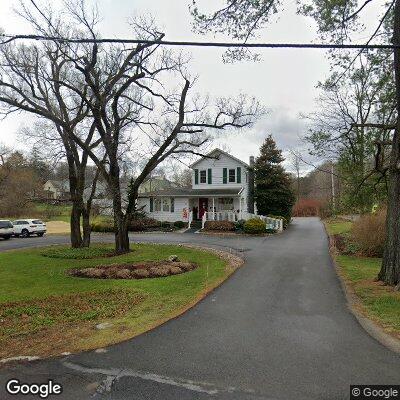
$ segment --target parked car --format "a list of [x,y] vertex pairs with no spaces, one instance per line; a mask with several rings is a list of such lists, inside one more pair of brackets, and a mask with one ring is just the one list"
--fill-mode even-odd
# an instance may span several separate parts
[[14,230],[12,222],[8,220],[0,220],[0,237],[1,237],[6,240],[10,239],[13,234],[14,234]]
[[20,219],[22,220],[17,220],[13,222],[14,228],[14,235],[17,237],[28,237],[32,234],[36,234],[38,236],[43,236],[46,232],[46,225],[43,221],[36,219]]

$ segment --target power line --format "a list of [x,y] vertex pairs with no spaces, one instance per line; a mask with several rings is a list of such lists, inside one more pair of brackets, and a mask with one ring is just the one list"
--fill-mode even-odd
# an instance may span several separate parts
[[395,49],[400,48],[400,45],[386,44],[334,44],[312,43],[252,43],[212,42],[190,41],[149,40],[118,38],[104,38],[100,39],[88,38],[69,38],[53,36],[47,36],[27,34],[18,34],[14,35],[6,34],[1,34],[0,37],[5,39],[0,44],[4,44],[19,40],[51,41],[61,43],[83,43],[126,44],[133,44],[156,45],[190,47],[207,47],[240,48],[289,48],[294,49],[298,48],[317,49]]

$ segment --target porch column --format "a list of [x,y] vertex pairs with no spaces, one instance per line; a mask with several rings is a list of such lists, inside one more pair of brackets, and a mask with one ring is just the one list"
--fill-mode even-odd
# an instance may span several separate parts
[[216,198],[212,197],[212,209],[213,215],[212,213],[213,217],[213,220],[215,220],[215,199]]
[[239,220],[243,219],[242,218],[242,203],[241,205],[242,201],[242,199],[243,198],[239,197]]

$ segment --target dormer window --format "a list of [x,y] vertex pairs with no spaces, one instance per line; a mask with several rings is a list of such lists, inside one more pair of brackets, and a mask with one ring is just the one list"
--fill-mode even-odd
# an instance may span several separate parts
[[229,182],[231,183],[235,183],[236,181],[236,170],[234,169],[229,169]]
[[207,183],[207,171],[205,170],[200,170],[200,183],[203,184]]

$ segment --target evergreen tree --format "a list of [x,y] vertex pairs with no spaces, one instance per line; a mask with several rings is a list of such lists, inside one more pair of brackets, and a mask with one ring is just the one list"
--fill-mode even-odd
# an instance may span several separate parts
[[260,155],[256,160],[254,168],[255,178],[255,199],[259,215],[272,215],[283,216],[289,221],[291,217],[292,208],[295,201],[295,196],[293,191],[289,174],[287,174],[281,164],[284,160],[282,155],[282,151],[277,148],[276,144],[271,135],[265,139],[260,149]]

